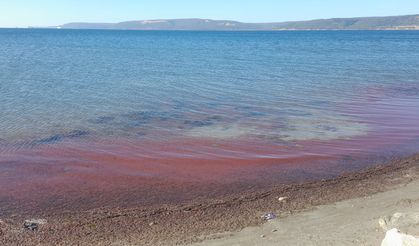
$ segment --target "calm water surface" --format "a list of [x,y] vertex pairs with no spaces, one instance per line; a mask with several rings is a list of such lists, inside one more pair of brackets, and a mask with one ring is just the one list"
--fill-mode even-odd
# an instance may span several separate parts
[[[170,32],[55,30],[30,30],[2,29],[0,36],[0,184],[21,184],[30,180],[44,182],[66,176],[68,182],[80,182],[74,178],[86,175],[107,175],[133,176],[138,179],[178,176],[188,180],[200,177],[199,172],[212,173],[213,177],[227,174],[239,179],[253,172],[241,172],[240,162],[243,166],[265,167],[269,164],[269,173],[280,173],[288,167],[305,163],[301,171],[305,173],[334,173],[332,166],[339,162],[344,168],[361,167],[372,157],[404,156],[418,151],[419,127],[419,32],[410,31],[278,32]],[[313,161],[324,163],[315,170],[309,169]],[[348,157],[361,161],[342,164]]]

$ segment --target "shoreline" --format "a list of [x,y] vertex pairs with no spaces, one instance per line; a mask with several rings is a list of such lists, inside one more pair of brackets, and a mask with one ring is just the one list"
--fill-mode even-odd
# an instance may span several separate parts
[[[234,245],[247,246],[262,245],[266,246],[287,245],[339,245],[346,246],[359,245],[370,246],[381,245],[384,239],[389,243],[395,236],[394,231],[410,235],[419,239],[419,180],[415,180],[405,185],[400,185],[390,190],[368,196],[351,199],[325,205],[321,205],[293,215],[275,219],[258,226],[246,228],[238,232],[230,232],[212,235],[204,241],[192,246],[229,246]],[[408,245],[418,245],[414,243]]]
[[[41,218],[25,218],[15,215],[0,219],[0,243],[6,245],[55,245],[59,244],[72,245],[95,245],[99,244],[108,245],[181,245],[195,243],[214,238],[218,233],[237,232],[247,227],[263,225],[264,221],[260,218],[264,213],[275,212],[279,218],[287,218],[299,213],[319,206],[355,198],[363,197],[390,190],[415,181],[419,179],[419,154],[408,158],[395,160],[383,165],[355,172],[343,174],[337,178],[289,185],[279,185],[263,191],[250,191],[227,196],[217,199],[202,199],[176,206],[172,205],[153,207],[115,208],[104,208],[77,212],[66,212],[47,214]],[[46,219],[47,223],[39,226],[38,230],[34,232],[23,229],[23,219]],[[278,201],[278,197],[288,197],[287,201]]]

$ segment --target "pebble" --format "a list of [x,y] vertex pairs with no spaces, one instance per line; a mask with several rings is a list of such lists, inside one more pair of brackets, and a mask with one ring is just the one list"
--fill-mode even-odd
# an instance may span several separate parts
[[273,229],[272,232],[277,232],[278,230],[277,229]]
[[38,230],[39,226],[47,223],[47,221],[43,219],[31,219],[29,220],[25,220],[23,226],[25,229],[29,230],[34,231]]
[[288,200],[288,197],[280,197],[279,196],[278,201],[282,202]]
[[156,225],[154,224],[156,223],[152,222],[148,224],[150,225],[148,226],[151,226]]
[[23,226],[24,226],[25,229],[29,230],[34,231],[38,230],[38,224],[35,223],[25,222]]
[[263,238],[267,237],[264,235],[259,236],[262,238]]

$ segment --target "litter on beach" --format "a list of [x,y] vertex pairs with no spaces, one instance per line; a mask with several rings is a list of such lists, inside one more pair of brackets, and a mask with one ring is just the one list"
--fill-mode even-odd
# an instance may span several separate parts
[[277,218],[277,216],[273,213],[268,213],[260,217],[264,220],[267,221],[272,220]]

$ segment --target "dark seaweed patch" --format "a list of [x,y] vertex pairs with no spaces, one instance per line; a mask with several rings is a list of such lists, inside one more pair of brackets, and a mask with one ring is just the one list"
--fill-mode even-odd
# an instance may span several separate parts
[[36,144],[53,144],[63,141],[63,140],[65,137],[64,135],[60,134],[55,134],[57,135],[53,135],[49,137],[41,139],[36,141]]
[[262,112],[253,111],[245,113],[245,116],[248,117],[259,117],[266,116],[267,114]]
[[183,124],[188,126],[191,127],[202,127],[209,126],[214,124],[222,119],[222,117],[218,116],[213,116],[202,120],[185,120]]
[[185,123],[183,124],[188,125],[192,127],[200,127],[209,126],[213,124],[213,122],[209,121],[193,121],[187,120],[183,122]]
[[49,137],[37,140],[32,143],[32,145],[36,145],[55,144],[61,142],[66,138],[79,138],[84,137],[90,134],[90,132],[82,130],[75,130],[65,134],[56,134]]
[[310,105],[321,106],[325,106],[330,105],[330,102],[321,100],[313,100],[315,101],[311,101],[310,104]]
[[113,121],[114,119],[115,121],[115,117],[109,116],[102,116],[95,119],[91,120],[88,121],[94,124],[107,124]]
[[123,116],[126,118],[126,122],[124,122],[125,126],[129,128],[136,127],[146,124],[151,121],[155,116],[155,114],[151,112],[136,112],[132,113],[126,114]]
[[239,111],[243,110],[248,111],[252,110],[254,108],[251,106],[238,106],[234,107],[235,110],[239,110]]
[[294,110],[290,109],[292,110],[287,110],[286,114],[289,114],[293,116],[310,116],[314,115],[312,113],[300,110]]
[[144,112],[139,112],[131,113],[123,115],[126,120],[124,124],[128,127],[139,127],[139,126],[153,122],[159,122],[166,121],[173,117],[171,114],[164,112],[142,111]]
[[161,117],[159,113],[155,112],[148,111],[144,111],[142,112],[138,112],[127,114],[126,115],[126,116],[129,120],[145,122],[151,121],[151,120],[160,118]]
[[326,125],[319,125],[321,126],[317,126],[317,128],[325,131],[337,132],[339,130],[335,127]]
[[89,131],[81,130],[75,130],[65,135],[65,137],[70,138],[77,138],[84,137],[90,134],[90,132]]
[[210,120],[217,121],[223,120],[222,119],[222,117],[217,115],[213,116],[210,117],[206,119]]
[[401,86],[399,87],[394,87],[393,86],[391,94],[392,93],[403,96],[415,96],[419,95],[419,87],[413,86]]

